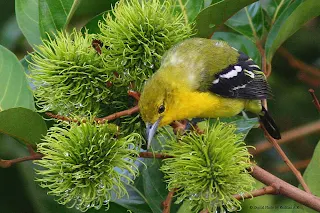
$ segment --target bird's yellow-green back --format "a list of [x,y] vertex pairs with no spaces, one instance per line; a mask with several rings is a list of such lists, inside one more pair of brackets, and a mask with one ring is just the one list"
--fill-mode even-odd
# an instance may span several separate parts
[[199,38],[192,38],[179,43],[168,51],[163,57],[161,67],[156,73],[160,75],[165,75],[167,79],[169,75],[175,81],[185,84],[193,89],[198,90],[206,91],[211,82],[215,79],[214,75],[230,65],[236,63],[239,55],[237,50],[229,46],[226,42],[222,41]]

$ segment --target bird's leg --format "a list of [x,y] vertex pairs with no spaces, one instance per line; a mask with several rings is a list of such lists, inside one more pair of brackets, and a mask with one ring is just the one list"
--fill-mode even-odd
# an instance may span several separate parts
[[190,122],[190,120],[187,120],[186,130],[189,130],[195,126],[196,126],[196,124],[204,120],[203,118],[192,118]]
[[186,130],[187,120],[184,120],[180,121],[174,121],[169,125],[173,128],[174,134],[179,135],[183,135],[184,131]]

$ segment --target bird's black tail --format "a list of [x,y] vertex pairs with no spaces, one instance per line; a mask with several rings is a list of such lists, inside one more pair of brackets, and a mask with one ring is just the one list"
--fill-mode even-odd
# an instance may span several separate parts
[[260,119],[260,120],[269,134],[275,139],[281,139],[280,131],[279,130],[277,126],[272,118],[266,109],[262,106],[261,114],[259,115]]

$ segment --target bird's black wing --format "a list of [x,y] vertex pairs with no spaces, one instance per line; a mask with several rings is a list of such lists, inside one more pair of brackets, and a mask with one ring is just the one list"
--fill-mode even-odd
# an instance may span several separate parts
[[259,67],[259,66],[254,63],[254,61],[245,54],[239,51],[239,55],[237,63],[231,65],[224,69],[220,72],[215,74],[215,78],[209,86],[208,89],[210,91],[221,96],[231,98],[254,99],[268,99],[271,95],[271,91],[264,74]]

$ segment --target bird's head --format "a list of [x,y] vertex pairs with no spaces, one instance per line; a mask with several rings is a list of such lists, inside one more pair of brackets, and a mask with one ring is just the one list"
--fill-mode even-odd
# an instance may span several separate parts
[[173,95],[172,86],[168,86],[168,82],[167,78],[162,78],[161,74],[156,73],[145,85],[140,98],[139,103],[140,113],[143,119],[146,124],[147,129],[148,145],[149,145],[158,127],[166,125],[172,122],[174,118],[172,118],[172,111],[174,102]]

